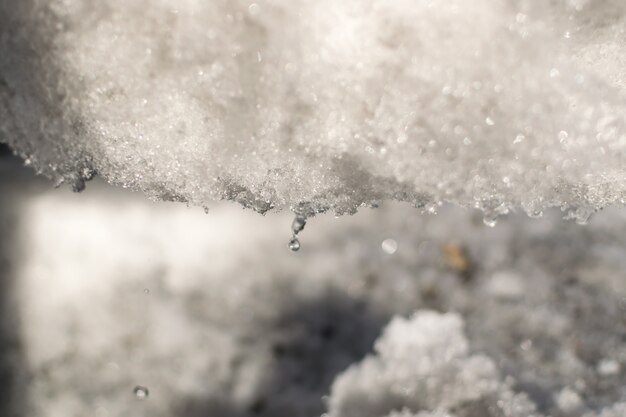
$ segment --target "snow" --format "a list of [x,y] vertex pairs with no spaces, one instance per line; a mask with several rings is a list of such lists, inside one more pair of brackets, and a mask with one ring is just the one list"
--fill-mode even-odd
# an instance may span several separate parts
[[[292,233],[293,214],[286,212],[261,215],[227,204],[216,205],[209,213],[179,204],[157,203],[95,181],[80,195],[27,178],[0,175],[0,193],[7,203],[0,206],[0,267],[11,284],[3,293],[5,331],[16,332],[15,353],[5,358],[8,368],[18,367],[15,390],[29,407],[23,414],[29,417],[133,416],[228,417],[261,416],[458,417],[623,417],[626,400],[625,260],[626,218],[623,209],[602,210],[584,227],[562,220],[559,210],[550,210],[539,220],[515,213],[502,219],[494,229],[483,225],[482,214],[445,205],[437,215],[421,215],[408,204],[388,204],[336,220],[330,213],[310,219],[299,235],[303,247],[294,254],[285,245]],[[395,253],[386,253],[381,244],[391,238],[398,244]],[[137,385],[149,389],[149,396],[141,401],[133,392]]]
[[[481,354],[470,354],[467,340],[463,333],[463,322],[460,316],[454,313],[443,314],[421,309],[413,317],[406,319],[396,317],[391,321],[375,344],[376,354],[351,367],[336,378],[332,388],[329,417],[439,417],[468,416],[537,417],[546,415],[536,411],[536,406],[525,393],[515,393],[513,389],[515,382],[513,378],[502,378],[501,373],[492,359]],[[584,410],[584,404],[578,393],[571,388],[567,387],[555,395],[556,415],[581,416]],[[626,408],[626,403],[618,403],[603,410],[600,414],[586,413],[585,417],[622,415]]]
[[[179,416],[358,417],[623,417],[626,413],[626,214],[626,3],[620,0],[395,0],[317,0],[175,0],[0,0],[0,137],[37,173],[82,192],[86,182],[98,176],[115,189],[96,179],[81,196],[55,190],[0,161],[0,270],[2,274],[0,376],[12,403],[1,414],[35,417]],[[272,213],[263,218],[217,201],[229,199],[261,213],[288,208],[299,214]],[[564,216],[582,223],[603,207],[585,228],[560,220]],[[310,219],[323,211],[355,215],[338,221],[328,214]],[[211,209],[209,214],[163,200]],[[152,202],[119,189],[142,191]]]
[[467,340],[462,333],[462,319],[458,315],[449,313],[444,315],[429,311],[420,311],[410,320],[394,318],[375,345],[378,356],[367,358],[363,362],[340,375],[332,386],[329,417],[370,417],[382,416],[395,409],[455,411],[462,414],[478,413],[481,408],[486,412],[493,409],[507,417],[528,417],[533,415],[535,407],[525,395],[515,395],[507,385],[501,382],[494,362],[486,356],[469,354]]
[[484,210],[487,223],[513,209],[537,216],[553,205],[583,223],[598,208],[623,204],[626,192],[625,65],[626,4],[619,0],[563,0],[547,2],[524,0],[453,0],[443,3],[430,0],[367,1],[219,0],[109,0],[86,2],[79,0],[1,0],[0,11],[0,140],[9,143],[36,171],[79,190],[96,174],[113,184],[141,191],[154,199],[175,200],[206,207],[221,199],[233,200],[259,211],[288,207],[307,215],[326,210],[347,214],[384,200],[402,200],[434,212],[443,201]]

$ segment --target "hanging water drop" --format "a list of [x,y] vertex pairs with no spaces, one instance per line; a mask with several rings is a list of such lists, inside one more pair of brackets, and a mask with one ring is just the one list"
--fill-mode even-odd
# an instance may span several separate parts
[[483,223],[487,226],[492,228],[496,226],[497,222],[497,216],[484,216],[483,219]]
[[75,180],[75,181],[72,185],[72,191],[78,193],[79,193],[85,190],[86,187],[85,180],[81,178],[79,178]]
[[298,233],[302,231],[306,224],[306,217],[298,214],[297,214],[293,221],[291,226],[292,230],[292,239],[290,240],[288,245],[291,251],[294,252],[298,251],[300,248],[300,243],[297,237]]
[[297,237],[294,235],[291,240],[290,240],[288,245],[289,249],[293,252],[297,252],[300,248],[300,243]]
[[139,399],[142,400],[147,399],[148,395],[149,397],[149,392],[148,388],[141,386],[136,386],[133,390],[134,395]]

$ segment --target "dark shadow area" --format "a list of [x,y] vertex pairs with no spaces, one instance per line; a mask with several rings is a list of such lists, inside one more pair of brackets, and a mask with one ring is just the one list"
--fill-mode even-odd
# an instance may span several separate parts
[[0,158],[12,155],[12,152],[10,148],[6,145],[2,143],[0,143]]
[[[25,417],[29,414],[27,408],[26,390],[28,375],[27,366],[24,358],[20,334],[20,319],[14,288],[15,284],[14,273],[16,266],[16,227],[18,223],[19,202],[15,192],[20,188],[15,186],[16,178],[20,177],[19,166],[11,157],[4,155],[0,157],[0,327],[0,417]],[[0,147],[0,153],[4,154],[5,150]]]
[[262,386],[255,387],[256,393],[254,400],[247,404],[236,403],[229,397],[185,398],[172,414],[181,417],[312,417],[321,415],[327,408],[323,397],[329,393],[332,383],[336,376],[352,364],[359,361],[372,351],[373,344],[386,320],[370,311],[364,303],[336,292],[330,292],[319,298],[304,301],[295,308],[285,311],[278,320],[266,329],[261,328],[257,330],[260,345],[269,345],[272,367]]

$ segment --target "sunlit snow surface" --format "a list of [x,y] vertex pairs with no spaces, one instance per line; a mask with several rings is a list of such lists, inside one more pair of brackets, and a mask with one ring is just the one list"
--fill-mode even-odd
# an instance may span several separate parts
[[141,190],[153,198],[183,200],[206,207],[218,199],[236,200],[259,211],[290,206],[305,213],[328,209],[342,214],[385,199],[405,200],[432,212],[442,200],[485,210],[487,220],[515,208],[536,216],[548,206],[557,206],[582,221],[597,208],[624,202],[626,186],[626,74],[626,3],[621,0],[444,0],[243,1],[239,0],[0,0],[0,140],[8,142],[38,171],[81,190],[84,181],[97,173],[111,183]]

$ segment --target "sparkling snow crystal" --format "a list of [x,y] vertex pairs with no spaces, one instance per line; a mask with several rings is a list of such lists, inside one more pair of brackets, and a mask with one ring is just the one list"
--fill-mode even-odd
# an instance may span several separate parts
[[143,191],[153,198],[184,201],[205,206],[217,199],[234,200],[260,211],[289,206],[305,214],[330,209],[340,213],[354,212],[359,206],[385,199],[405,200],[432,211],[443,201],[484,209],[488,221],[515,208],[536,216],[549,206],[557,206],[583,222],[591,212],[608,205],[623,204],[626,192],[625,60],[626,3],[620,0],[452,0],[444,2],[423,0],[322,0],[311,2],[288,0],[157,0],[0,0],[0,140],[8,143],[36,170],[79,191],[97,173],[111,183]]

